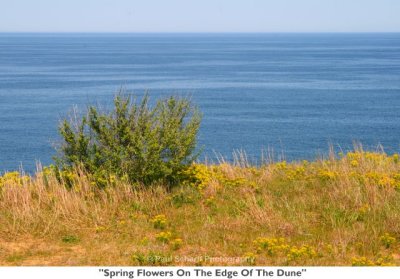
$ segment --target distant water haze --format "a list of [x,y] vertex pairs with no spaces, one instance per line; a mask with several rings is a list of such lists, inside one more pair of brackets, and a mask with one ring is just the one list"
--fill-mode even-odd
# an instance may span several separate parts
[[214,159],[216,153],[230,159],[234,150],[241,149],[246,151],[250,160],[260,160],[262,150],[274,150],[277,155],[284,154],[287,160],[311,159],[328,151],[328,145],[345,150],[351,149],[353,141],[359,141],[367,148],[374,148],[381,143],[388,153],[400,151],[400,34],[392,33],[375,34],[144,34],[0,34],[0,170],[16,170],[22,164],[27,171],[34,170],[36,161],[40,160],[45,165],[51,163],[51,158],[55,153],[53,146],[59,139],[57,133],[58,122],[76,104],[81,111],[89,104],[110,105],[115,94],[121,87],[140,96],[148,89],[152,99],[173,94],[191,95],[193,102],[199,106],[204,115],[199,137],[199,146],[204,146],[204,156]]

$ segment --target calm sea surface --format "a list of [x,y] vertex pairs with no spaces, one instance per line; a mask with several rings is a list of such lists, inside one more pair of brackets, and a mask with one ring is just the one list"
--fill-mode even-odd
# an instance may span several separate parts
[[243,148],[252,159],[260,158],[262,149],[273,149],[277,155],[284,153],[287,159],[309,159],[327,151],[330,143],[338,149],[351,149],[353,141],[359,141],[370,149],[382,144],[387,152],[400,152],[400,34],[307,34],[197,35],[155,35],[49,34],[0,34],[0,170],[16,169],[22,164],[26,170],[33,170],[36,159],[48,165],[54,152],[53,146],[57,139],[57,126],[60,118],[66,115],[74,104],[83,109],[87,103],[110,104],[115,93],[121,87],[139,94],[149,89],[152,98],[174,94],[190,94],[204,114],[199,139],[206,155],[213,157],[215,152],[232,159],[232,150]]

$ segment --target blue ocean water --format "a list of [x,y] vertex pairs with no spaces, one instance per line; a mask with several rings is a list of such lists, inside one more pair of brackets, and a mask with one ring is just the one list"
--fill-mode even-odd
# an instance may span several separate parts
[[22,164],[26,170],[34,170],[36,160],[48,165],[55,152],[53,146],[58,141],[57,130],[58,121],[75,105],[82,109],[88,104],[98,103],[108,105],[121,87],[140,95],[148,89],[152,98],[174,94],[191,95],[204,114],[199,140],[206,156],[214,158],[216,153],[232,159],[232,150],[244,149],[252,160],[260,159],[262,150],[269,149],[290,159],[310,159],[327,152],[329,143],[338,149],[351,149],[354,141],[361,141],[368,149],[382,144],[387,152],[400,152],[400,34],[30,34],[0,34],[0,170],[15,170]]

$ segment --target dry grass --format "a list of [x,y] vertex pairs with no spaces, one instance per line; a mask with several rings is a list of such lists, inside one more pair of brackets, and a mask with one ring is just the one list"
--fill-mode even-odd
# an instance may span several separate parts
[[250,265],[400,265],[399,243],[400,235],[400,164],[398,155],[390,156],[383,153],[371,153],[360,151],[325,160],[292,163],[280,162],[254,167],[243,164],[195,165],[188,171],[194,178],[169,192],[162,187],[155,186],[150,189],[142,189],[117,181],[104,190],[98,189],[87,175],[78,170],[70,174],[74,182],[70,190],[48,170],[38,171],[34,177],[26,177],[16,173],[4,174],[0,179],[0,265]]

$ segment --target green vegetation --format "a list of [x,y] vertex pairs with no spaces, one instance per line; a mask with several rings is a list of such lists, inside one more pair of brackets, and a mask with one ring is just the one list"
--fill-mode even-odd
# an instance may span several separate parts
[[86,116],[77,121],[75,116],[73,121],[64,120],[59,129],[63,140],[63,144],[60,149],[60,155],[56,160],[58,167],[62,170],[68,170],[74,167],[81,167],[96,178],[96,185],[103,187],[117,176],[133,183],[137,182],[146,185],[150,185],[157,182],[167,186],[176,184],[179,179],[179,173],[192,164],[199,154],[195,152],[197,132],[199,128],[201,117],[199,111],[185,98],[172,97],[158,101],[154,107],[149,107],[149,98],[146,94],[140,103],[128,96],[118,95],[114,101],[114,110],[110,113],[102,113],[94,106],[90,107]]
[[[119,177],[100,188],[93,185],[97,178],[78,167],[69,169],[64,175],[69,178],[68,186],[54,168],[47,168],[30,177],[16,172],[3,174],[0,179],[0,264],[7,265],[240,265],[353,265],[361,266],[374,265],[400,265],[400,166],[398,154],[373,153],[360,150],[325,160],[294,162],[278,162],[256,167],[241,163],[211,165],[193,164],[185,170],[185,176],[191,177],[170,190],[159,184],[149,187],[145,185],[133,187],[131,183]],[[227,257],[238,261],[223,261],[220,257]]]

